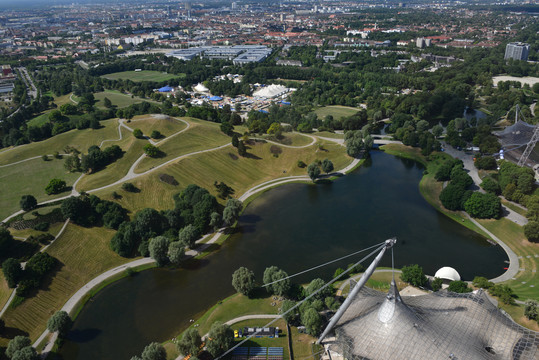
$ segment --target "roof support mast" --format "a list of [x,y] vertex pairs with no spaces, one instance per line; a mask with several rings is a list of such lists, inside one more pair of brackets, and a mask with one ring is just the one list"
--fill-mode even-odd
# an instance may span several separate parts
[[322,334],[317,341],[317,344],[320,344],[321,342],[328,334],[339,320],[350,305],[352,301],[371,276],[381,260],[386,250],[392,248],[396,242],[396,238],[392,238],[385,241],[385,246],[376,257],[366,270],[361,278],[357,284],[353,288],[348,296],[337,312],[332,318],[330,322]]

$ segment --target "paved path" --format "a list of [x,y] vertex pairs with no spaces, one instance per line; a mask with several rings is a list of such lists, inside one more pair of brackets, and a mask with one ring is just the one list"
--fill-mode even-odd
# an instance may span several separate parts
[[489,281],[496,283],[507,281],[512,279],[518,274],[519,270],[519,261],[518,257],[512,249],[501,240],[489,231],[478,222],[466,213],[466,216],[477,226],[492,238],[496,242],[500,245],[507,254],[509,259],[509,267],[505,273]]
[[[26,159],[11,163],[3,165],[0,165],[0,168],[6,167],[19,164],[25,162],[32,160],[39,159],[43,158],[41,157],[43,156],[36,156],[34,157],[28,158]],[[63,156],[67,156],[70,154],[65,154],[59,154],[59,155]],[[53,154],[49,154],[46,156],[54,157],[54,155]]]
[[306,145],[298,146],[287,145],[277,142],[268,139],[260,138],[251,138],[249,139],[256,140],[265,141],[269,143],[273,144],[287,148],[291,148],[296,149],[306,148],[315,144],[318,139],[314,136],[302,133],[294,132],[292,133],[298,134],[311,138],[312,142]]
[[[484,193],[485,192],[480,186],[482,181],[480,177],[477,169],[473,161],[474,155],[470,154],[466,154],[464,151],[460,151],[454,148],[450,145],[444,142],[443,145],[445,149],[445,152],[455,158],[459,159],[463,161],[464,167],[468,172],[474,182],[473,189]],[[509,220],[521,226],[528,224],[528,219],[524,216],[523,216],[507,207],[502,204],[502,208],[503,216]]]

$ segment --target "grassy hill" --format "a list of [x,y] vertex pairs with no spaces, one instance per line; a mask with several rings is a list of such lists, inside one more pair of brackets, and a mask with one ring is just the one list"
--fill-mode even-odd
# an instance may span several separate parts
[[130,80],[135,82],[150,81],[158,82],[170,80],[171,79],[185,76],[185,74],[179,75],[170,74],[162,72],[156,71],[144,70],[142,71],[129,71],[119,72],[103,75],[102,77],[107,79],[114,80],[122,79],[123,80]]
[[319,119],[324,119],[324,117],[328,115],[332,115],[334,119],[339,119],[353,115],[360,111],[360,109],[352,107],[342,106],[334,105],[336,106],[327,106],[316,109],[315,112]]

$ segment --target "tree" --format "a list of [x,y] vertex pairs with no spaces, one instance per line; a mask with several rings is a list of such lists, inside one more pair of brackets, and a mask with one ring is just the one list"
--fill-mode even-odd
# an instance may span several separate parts
[[271,124],[267,131],[267,134],[272,135],[273,135],[278,138],[279,137],[281,136],[283,130],[281,124],[277,122],[275,122]]
[[472,289],[468,287],[468,284],[463,281],[460,280],[456,281],[451,281],[449,285],[448,290],[449,291],[457,293],[467,293],[472,291]]
[[539,318],[539,314],[538,303],[536,300],[527,300],[525,304],[525,306],[524,315],[530,320],[536,320]]
[[243,141],[239,141],[238,144],[237,148],[238,150],[238,154],[243,157],[245,157],[247,153],[245,145]]
[[249,296],[255,288],[255,278],[254,273],[250,270],[244,267],[241,267],[235,271],[232,276],[232,284],[235,290],[240,293],[244,295]]
[[441,289],[443,281],[441,278],[437,278],[437,277],[433,279],[431,283],[431,287],[434,292],[439,291]]
[[[268,291],[271,293],[282,296],[290,289],[290,279],[282,280],[282,279],[288,278],[288,274],[284,271],[275,266],[270,267],[265,269],[263,276],[263,280],[264,284],[269,284],[275,281],[276,283],[267,286]],[[277,282],[278,280],[282,281]]]
[[321,166],[323,171],[327,174],[328,174],[334,170],[334,166],[331,160],[328,159],[324,159],[322,162]]
[[500,301],[507,305],[514,304],[513,293],[513,291],[509,286],[505,285],[497,284],[493,286],[489,289],[489,291],[490,295],[498,297]]
[[423,271],[422,267],[416,264],[411,265],[402,267],[401,280],[408,283],[414,286],[419,287],[424,286],[428,281]]
[[155,139],[159,139],[163,137],[163,135],[157,130],[153,130],[150,136],[151,138]]
[[5,254],[5,251],[13,244],[14,240],[13,236],[11,234],[6,228],[2,227],[0,227],[0,254]]
[[491,170],[495,170],[497,167],[496,159],[494,157],[490,156],[482,156],[475,161],[475,165],[478,169]]
[[208,335],[209,340],[207,341],[206,346],[207,350],[212,356],[216,357],[228,350],[232,346],[233,342],[234,336],[232,329],[227,325],[220,322],[216,322],[212,324],[212,325]]
[[239,215],[243,207],[243,203],[240,200],[233,198],[229,199],[228,199],[224,210],[223,211],[223,219],[224,223],[228,226],[231,226],[239,217]]
[[478,192],[474,192],[470,197],[464,204],[465,211],[473,217],[480,218],[499,218],[501,209],[501,204],[500,200],[496,195],[489,193],[484,194]]
[[487,289],[491,288],[495,284],[487,279],[488,278],[476,276],[472,281],[473,286],[480,288]]
[[171,263],[176,266],[179,266],[183,257],[185,254],[185,245],[180,241],[170,242],[168,249],[168,258]]
[[[289,324],[294,323],[297,319],[298,313],[297,315],[297,310],[293,310],[288,313],[287,312],[295,306],[296,304],[294,301],[286,299],[282,303],[280,311],[280,314],[284,314],[283,315],[283,319]],[[288,314],[284,315],[286,312]]]
[[168,256],[169,240],[164,236],[158,236],[151,239],[149,245],[149,249],[150,255],[156,262],[158,266],[162,266],[166,264],[168,260]]
[[301,315],[301,320],[302,324],[306,327],[306,332],[312,336],[316,336],[320,332],[322,325],[322,319],[319,313],[313,308],[307,308]]
[[142,353],[142,360],[166,360],[167,358],[166,351],[163,346],[159,343],[155,342],[151,343],[145,347]]
[[133,183],[127,182],[125,183],[123,183],[121,188],[126,191],[131,192],[138,192],[139,190]]
[[22,210],[27,211],[33,210],[37,205],[37,201],[35,197],[31,195],[23,195],[21,198],[20,202],[20,206]]
[[7,258],[2,264],[2,271],[10,288],[15,288],[22,276],[23,272],[21,265],[19,261],[13,258]]
[[[316,278],[311,281],[305,290],[306,297],[307,296],[309,296],[317,291],[322,288],[325,284],[325,283],[322,279],[318,278]],[[313,299],[317,299],[322,300],[328,296],[332,296],[332,291],[330,287],[326,287],[325,289],[316,294],[313,298]]]
[[524,227],[524,233],[527,239],[532,242],[539,242],[539,222],[535,221],[529,221]]
[[60,179],[53,178],[49,183],[45,189],[45,191],[47,195],[51,195],[60,193],[66,189],[66,182]]
[[437,138],[441,136],[443,132],[443,128],[439,123],[432,128],[432,134]]
[[16,336],[9,342],[6,350],[5,353],[8,358],[12,358],[15,353],[16,352],[24,348],[32,346],[31,345],[31,341],[28,337],[18,335],[20,336]]
[[360,130],[353,130],[345,132],[345,143],[348,155],[352,157],[356,157],[360,155],[362,151],[369,151],[373,144],[373,140],[370,135],[364,136]]
[[492,176],[489,176],[485,177],[480,185],[482,189],[483,189],[487,192],[491,193],[495,195],[499,195],[501,193],[501,189],[498,182],[491,177]]
[[47,321],[47,329],[52,332],[58,332],[61,337],[65,336],[71,327],[72,325],[72,321],[69,315],[64,311],[58,311]]
[[133,136],[136,138],[141,139],[143,138],[143,134],[142,130],[141,130],[137,128],[133,130]]
[[70,172],[74,172],[81,171],[81,162],[79,156],[75,154],[73,154],[65,158],[64,167],[65,169]]
[[146,144],[143,148],[146,155],[153,158],[161,156],[162,152],[159,148],[151,144]]
[[111,101],[106,96],[103,101],[104,102],[104,106],[107,108],[112,108],[112,106],[113,106]]
[[180,230],[179,233],[178,237],[179,241],[183,243],[183,244],[188,247],[192,249],[195,244],[196,239],[199,237],[198,231],[197,231],[196,227],[191,224],[189,224]]
[[27,346],[15,352],[11,358],[11,360],[39,360],[41,356],[39,356],[34,348],[30,346]]
[[315,182],[316,178],[320,175],[320,169],[317,163],[311,163],[307,168],[307,172],[312,181]]
[[199,353],[202,342],[200,335],[196,328],[190,327],[192,328],[187,329],[177,345],[179,352],[184,355],[190,355],[195,356]]
[[220,227],[222,223],[222,219],[221,215],[217,212],[213,212],[210,216],[210,227],[215,231],[217,231]]

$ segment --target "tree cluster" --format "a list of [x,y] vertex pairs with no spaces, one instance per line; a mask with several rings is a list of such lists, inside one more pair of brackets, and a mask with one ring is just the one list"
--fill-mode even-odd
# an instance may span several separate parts
[[114,229],[118,229],[120,225],[127,219],[127,210],[117,203],[101,199],[94,195],[83,195],[76,197],[69,197],[62,202],[61,209],[63,215],[65,219],[69,219],[75,223],[82,226],[90,226],[103,225],[108,228]]

